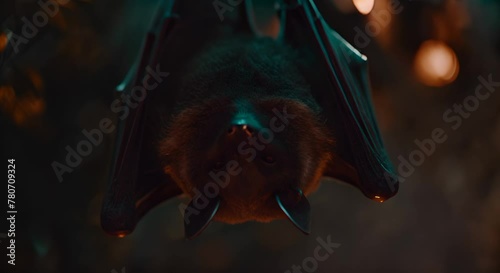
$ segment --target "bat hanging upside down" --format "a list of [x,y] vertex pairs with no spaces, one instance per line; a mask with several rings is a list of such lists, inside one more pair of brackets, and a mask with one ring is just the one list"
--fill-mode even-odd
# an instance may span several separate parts
[[[280,218],[287,218],[304,233],[310,233],[310,207],[306,197],[316,190],[322,177],[327,176],[339,179],[356,186],[368,197],[382,202],[397,193],[397,179],[385,152],[374,118],[368,92],[364,57],[354,50],[321,20],[319,26],[312,18],[321,18],[312,1],[302,1],[281,11],[281,17],[287,20],[281,23],[289,28],[277,39],[257,37],[248,33],[226,36],[201,46],[188,58],[190,62],[180,72],[181,78],[157,89],[164,95],[155,97],[154,92],[138,107],[124,123],[119,139],[113,175],[103,206],[102,225],[107,232],[120,236],[131,232],[141,217],[160,202],[182,193],[190,197],[191,201],[185,208],[184,216],[186,237],[191,238],[197,235],[213,220],[232,224],[250,221],[268,222]],[[158,52],[152,52],[146,39],[145,56],[167,55],[164,49],[176,44],[169,35],[176,37],[175,20],[182,25],[182,16],[167,17],[161,32],[156,36]],[[154,123],[151,119],[161,115],[161,121]],[[169,61],[176,63],[174,55]]]
[[193,73],[185,79],[178,108],[182,109],[174,117],[160,145],[161,154],[165,164],[164,169],[184,192],[194,198],[186,211],[185,218],[193,223],[197,210],[206,210],[202,214],[214,214],[214,219],[228,223],[239,223],[252,220],[265,222],[288,215],[304,232],[308,231],[308,217],[309,205],[304,196],[315,190],[326,169],[332,162],[333,140],[320,115],[320,109],[311,94],[310,88],[293,62],[295,58],[290,49],[269,38],[255,38],[251,39],[237,38],[214,46],[203,54],[193,66]]

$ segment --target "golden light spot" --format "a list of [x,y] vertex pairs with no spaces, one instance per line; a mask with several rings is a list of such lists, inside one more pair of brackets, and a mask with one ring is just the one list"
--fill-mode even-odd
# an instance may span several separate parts
[[8,42],[8,38],[6,34],[4,33],[0,33],[0,52],[2,52],[5,48],[6,47]]
[[3,86],[1,87],[0,88],[0,106],[3,108],[8,108],[13,107],[13,105],[15,101],[16,96],[14,90],[12,86]]
[[381,203],[382,203],[386,200],[382,199],[382,197],[377,195],[375,196],[374,197],[375,201],[377,201]]
[[442,86],[450,83],[454,81],[458,75],[459,71],[459,64],[458,59],[454,51],[442,41],[429,40],[422,43],[415,57],[414,64],[415,73],[420,80],[425,84],[431,86]]
[[356,8],[361,14],[366,15],[370,13],[373,9],[374,5],[374,0],[353,0],[353,3]]
[[16,101],[15,107],[12,112],[12,116],[15,123],[19,125],[25,125],[26,122],[32,121],[42,113],[44,112],[45,108],[45,103],[43,99],[32,96],[26,96],[21,98]]
[[38,97],[33,94],[28,94],[21,96],[16,96],[16,93],[12,86],[2,86],[0,89],[0,110],[7,114],[17,125],[22,126],[28,126],[45,111],[46,106],[45,102],[42,98]]
[[45,111],[45,103],[43,99],[32,96],[29,96],[20,101],[21,105],[25,110],[31,116],[37,115]]
[[43,88],[43,80],[39,73],[37,71],[30,69],[26,71],[28,72],[27,73],[33,84],[33,85],[37,91],[41,91]]

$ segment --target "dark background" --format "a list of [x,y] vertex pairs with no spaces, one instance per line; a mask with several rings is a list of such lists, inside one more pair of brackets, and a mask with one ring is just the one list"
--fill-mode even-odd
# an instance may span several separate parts
[[[401,184],[399,194],[382,205],[367,199],[356,189],[326,180],[310,200],[313,211],[312,234],[305,237],[284,219],[269,224],[249,223],[233,226],[214,223],[197,239],[190,241],[183,240],[183,223],[177,207],[181,199],[170,200],[148,214],[132,235],[121,239],[107,236],[99,227],[99,212],[110,166],[113,135],[106,135],[104,143],[95,148],[72,173],[64,175],[63,183],[58,182],[50,164],[55,160],[63,163],[67,145],[74,147],[83,137],[81,130],[97,128],[102,117],[115,118],[110,110],[114,87],[119,84],[138,52],[159,0],[70,1],[12,58],[6,59],[4,52],[8,30],[19,33],[20,17],[30,17],[41,8],[34,0],[3,0],[0,4],[0,51],[2,55],[0,75],[0,97],[2,160],[5,167],[7,158],[16,158],[16,203],[18,208],[16,238],[16,267],[7,265],[6,240],[1,238],[1,272],[224,272],[284,272],[313,254],[318,236],[342,244],[327,260],[319,263],[319,272],[500,272],[500,93],[494,92],[455,130],[443,118],[444,112],[474,93],[480,75],[500,82],[500,2],[492,0],[439,0],[401,1],[402,11],[390,17],[390,22],[364,46],[356,43],[356,26],[363,30],[368,22],[377,22],[374,14],[387,8],[387,0],[377,0],[371,15],[360,15],[350,0],[317,0],[317,5],[330,25],[369,58],[374,102],[380,127],[389,153],[396,167],[416,149],[415,139],[430,138],[434,128],[443,128],[448,138]],[[431,76],[420,76],[415,64],[421,44],[430,39],[446,44],[457,56],[458,75],[437,83]],[[6,222],[1,220],[3,234]]]

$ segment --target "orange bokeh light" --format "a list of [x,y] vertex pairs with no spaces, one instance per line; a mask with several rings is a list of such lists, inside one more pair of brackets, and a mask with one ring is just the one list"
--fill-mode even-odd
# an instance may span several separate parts
[[454,81],[458,75],[459,69],[459,64],[458,59],[454,51],[442,41],[428,40],[422,43],[415,57],[414,64],[415,73],[424,84],[431,86],[442,86],[450,83]]
[[0,52],[2,52],[5,48],[8,42],[8,38],[6,34],[4,33],[0,33]]
[[46,107],[45,101],[40,97],[36,96],[33,94],[26,94],[22,96],[16,96],[16,92],[12,86],[0,86],[0,110],[9,115],[16,124],[20,126],[24,126],[41,116],[44,112]]
[[374,5],[374,0],[353,0],[353,3],[356,8],[360,13],[365,15],[370,13],[373,9]]

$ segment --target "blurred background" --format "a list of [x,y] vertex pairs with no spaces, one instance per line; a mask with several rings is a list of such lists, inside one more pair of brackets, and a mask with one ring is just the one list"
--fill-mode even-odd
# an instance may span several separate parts
[[[326,180],[310,200],[313,214],[312,235],[304,236],[285,220],[275,221],[269,224],[249,223],[233,226],[214,223],[197,239],[190,241],[183,240],[183,223],[177,207],[184,200],[174,199],[162,204],[146,216],[133,234],[124,238],[106,236],[99,226],[100,207],[109,173],[113,135],[105,135],[104,143],[96,147],[77,169],[64,175],[64,181],[60,184],[50,164],[54,161],[64,161],[66,145],[74,146],[83,139],[82,130],[96,128],[103,117],[115,119],[109,107],[114,97],[113,91],[126,74],[138,52],[159,0],[86,0],[60,1],[59,10],[27,41],[17,38],[19,51],[13,54],[7,45],[22,31],[23,17],[31,18],[47,0],[3,0],[0,4],[0,125],[3,160],[16,158],[17,195],[16,268],[8,266],[5,254],[6,240],[1,238],[1,272],[285,272],[312,255],[318,244],[317,237],[341,244],[329,258],[319,263],[315,272],[500,272],[500,87],[492,85],[490,96],[483,100],[471,99],[482,79],[500,82],[500,0],[315,0],[316,4],[331,27],[368,57],[376,112],[386,146],[396,168],[418,148],[414,141],[430,138],[435,127],[446,131],[447,139],[407,175],[396,196],[381,205],[366,198],[356,189]],[[461,124],[456,128],[442,116],[456,104],[468,103],[461,118]]]

